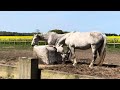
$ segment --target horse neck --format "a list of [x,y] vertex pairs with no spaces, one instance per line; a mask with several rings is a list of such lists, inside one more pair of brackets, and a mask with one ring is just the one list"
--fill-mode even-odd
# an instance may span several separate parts
[[43,40],[47,41],[49,36],[46,34],[43,35]]
[[58,39],[59,38],[60,38],[64,36],[66,34],[58,34],[56,35]]
[[56,37],[56,41],[57,41],[62,37],[65,35],[63,34],[57,34]]

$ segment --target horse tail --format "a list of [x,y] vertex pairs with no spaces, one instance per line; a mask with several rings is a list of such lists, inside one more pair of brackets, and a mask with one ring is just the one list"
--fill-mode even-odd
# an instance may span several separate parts
[[106,55],[106,35],[104,33],[103,36],[104,41],[101,46],[100,48],[99,57],[100,55],[100,60],[98,64],[98,65],[102,65]]

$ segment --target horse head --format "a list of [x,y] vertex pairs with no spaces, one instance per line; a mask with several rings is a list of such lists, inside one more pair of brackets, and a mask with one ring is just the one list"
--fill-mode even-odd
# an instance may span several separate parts
[[33,37],[31,44],[33,46],[38,45],[39,39],[40,41],[40,37],[39,34],[34,34]]
[[63,53],[64,51],[63,44],[59,46],[56,46],[57,52]]

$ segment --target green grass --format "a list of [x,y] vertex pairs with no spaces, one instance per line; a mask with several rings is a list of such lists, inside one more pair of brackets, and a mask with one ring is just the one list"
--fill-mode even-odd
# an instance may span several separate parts
[[120,44],[117,45],[116,44],[114,49],[114,45],[107,45],[107,51],[110,52],[120,52]]
[[[18,50],[21,49],[26,49],[24,50],[32,49],[31,42],[0,42],[0,50],[5,50],[18,49]],[[114,45],[107,45],[107,51],[112,52],[120,52],[120,44],[117,45],[116,44],[114,49]],[[39,42],[39,45],[45,45],[45,42]]]
[[[21,49],[26,49],[24,50],[28,49],[32,49],[31,42],[0,42],[0,50],[5,50],[18,49],[18,50]],[[39,42],[39,45],[45,45],[45,42]]]

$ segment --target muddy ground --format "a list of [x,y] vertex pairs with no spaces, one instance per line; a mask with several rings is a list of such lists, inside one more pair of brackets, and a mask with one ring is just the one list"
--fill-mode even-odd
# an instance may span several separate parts
[[[63,64],[53,67],[47,67],[42,69],[47,69],[60,71],[64,71],[70,73],[78,74],[83,75],[89,75],[96,76],[108,79],[108,78],[113,79],[118,79],[118,78],[120,79],[120,52],[109,52],[107,51],[106,57],[102,66],[95,66],[95,67],[91,69],[88,67],[90,62],[91,62],[92,56],[91,49],[87,50],[76,50],[76,54],[78,62],[78,65],[75,67],[72,66],[72,63],[68,62],[70,63]],[[4,64],[15,65],[18,60],[18,57],[31,57],[32,55],[32,50],[18,50],[13,49],[9,50],[6,50],[0,51],[0,64]],[[99,58],[98,56],[98,58],[97,61]]]

